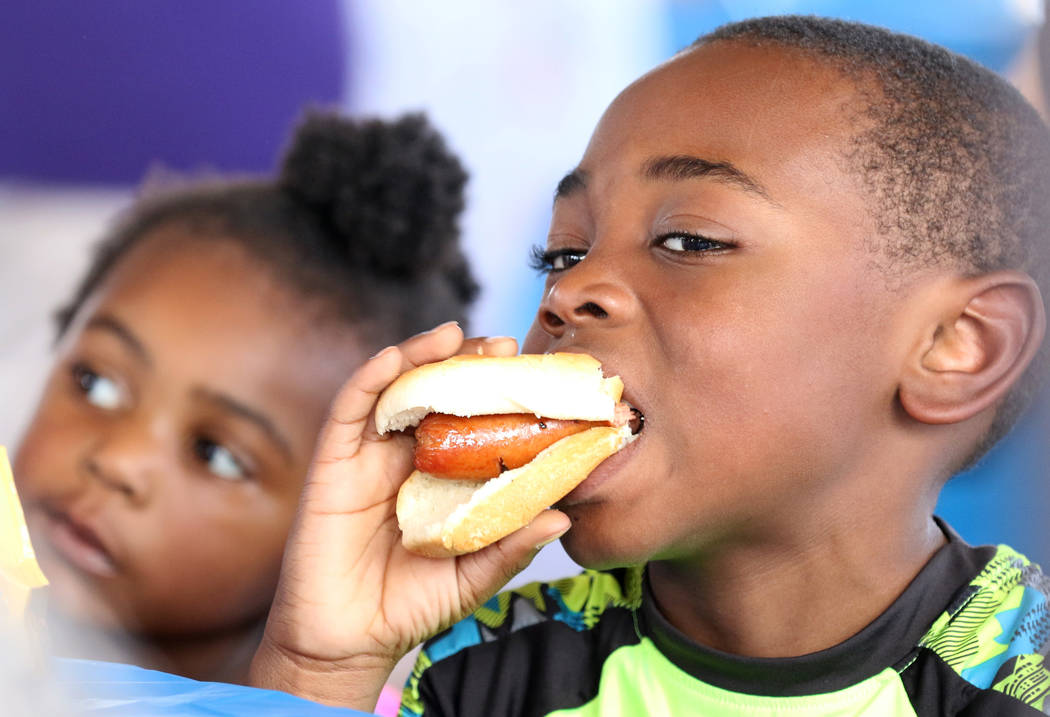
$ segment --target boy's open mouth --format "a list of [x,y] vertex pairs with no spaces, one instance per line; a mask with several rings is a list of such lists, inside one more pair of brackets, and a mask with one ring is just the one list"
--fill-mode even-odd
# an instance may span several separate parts
[[632,435],[637,435],[644,429],[645,421],[645,416],[640,410],[632,406],[628,403],[630,410],[631,416],[628,421],[628,424],[631,430]]
[[638,435],[644,427],[644,415],[642,411],[633,406],[629,401],[621,400],[616,406],[615,415],[611,422],[613,426],[621,427],[627,425],[630,429],[631,435]]

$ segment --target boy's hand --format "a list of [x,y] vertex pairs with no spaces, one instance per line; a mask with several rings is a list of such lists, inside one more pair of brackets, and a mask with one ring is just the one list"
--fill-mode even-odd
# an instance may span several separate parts
[[460,352],[511,356],[518,350],[514,339],[464,339],[458,325],[447,324],[384,350],[364,364],[341,389],[323,430],[286,549],[280,582],[263,639],[252,663],[251,684],[291,692],[317,701],[371,711],[392,668],[413,646],[473,611],[529,562],[541,545],[559,536],[569,527],[566,515],[548,510],[525,528],[476,553],[447,559],[423,558],[403,549],[395,512],[398,489],[412,469],[412,437],[402,434],[376,435],[372,413],[379,394],[400,374],[420,364],[441,360]]

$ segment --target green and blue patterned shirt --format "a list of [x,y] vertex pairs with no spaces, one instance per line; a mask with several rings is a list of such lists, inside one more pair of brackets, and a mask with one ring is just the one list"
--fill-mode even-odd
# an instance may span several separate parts
[[1050,673],[1043,661],[1050,647],[1050,582],[1032,562],[1005,546],[971,548],[945,527],[949,539],[889,609],[856,636],[827,650],[794,658],[754,659],[721,653],[692,643],[657,612],[642,568],[592,572],[552,583],[536,583],[495,596],[472,616],[426,642],[403,694],[402,717],[445,715],[542,715],[619,717],[682,714],[728,717],[1014,716],[1050,714]]

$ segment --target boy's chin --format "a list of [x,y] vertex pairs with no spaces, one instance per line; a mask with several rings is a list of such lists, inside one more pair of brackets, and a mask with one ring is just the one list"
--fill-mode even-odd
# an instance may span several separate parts
[[646,563],[650,558],[648,546],[633,537],[630,530],[618,529],[614,526],[606,529],[588,519],[587,510],[574,507],[565,511],[573,521],[573,526],[561,539],[561,544],[566,553],[574,562],[587,569],[606,570]]

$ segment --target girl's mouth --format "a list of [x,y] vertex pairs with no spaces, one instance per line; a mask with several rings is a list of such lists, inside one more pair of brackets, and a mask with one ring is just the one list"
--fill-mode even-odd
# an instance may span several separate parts
[[46,537],[53,550],[68,563],[81,571],[100,577],[114,577],[117,573],[117,567],[109,551],[91,527],[75,520],[65,513],[48,510],[46,514]]

